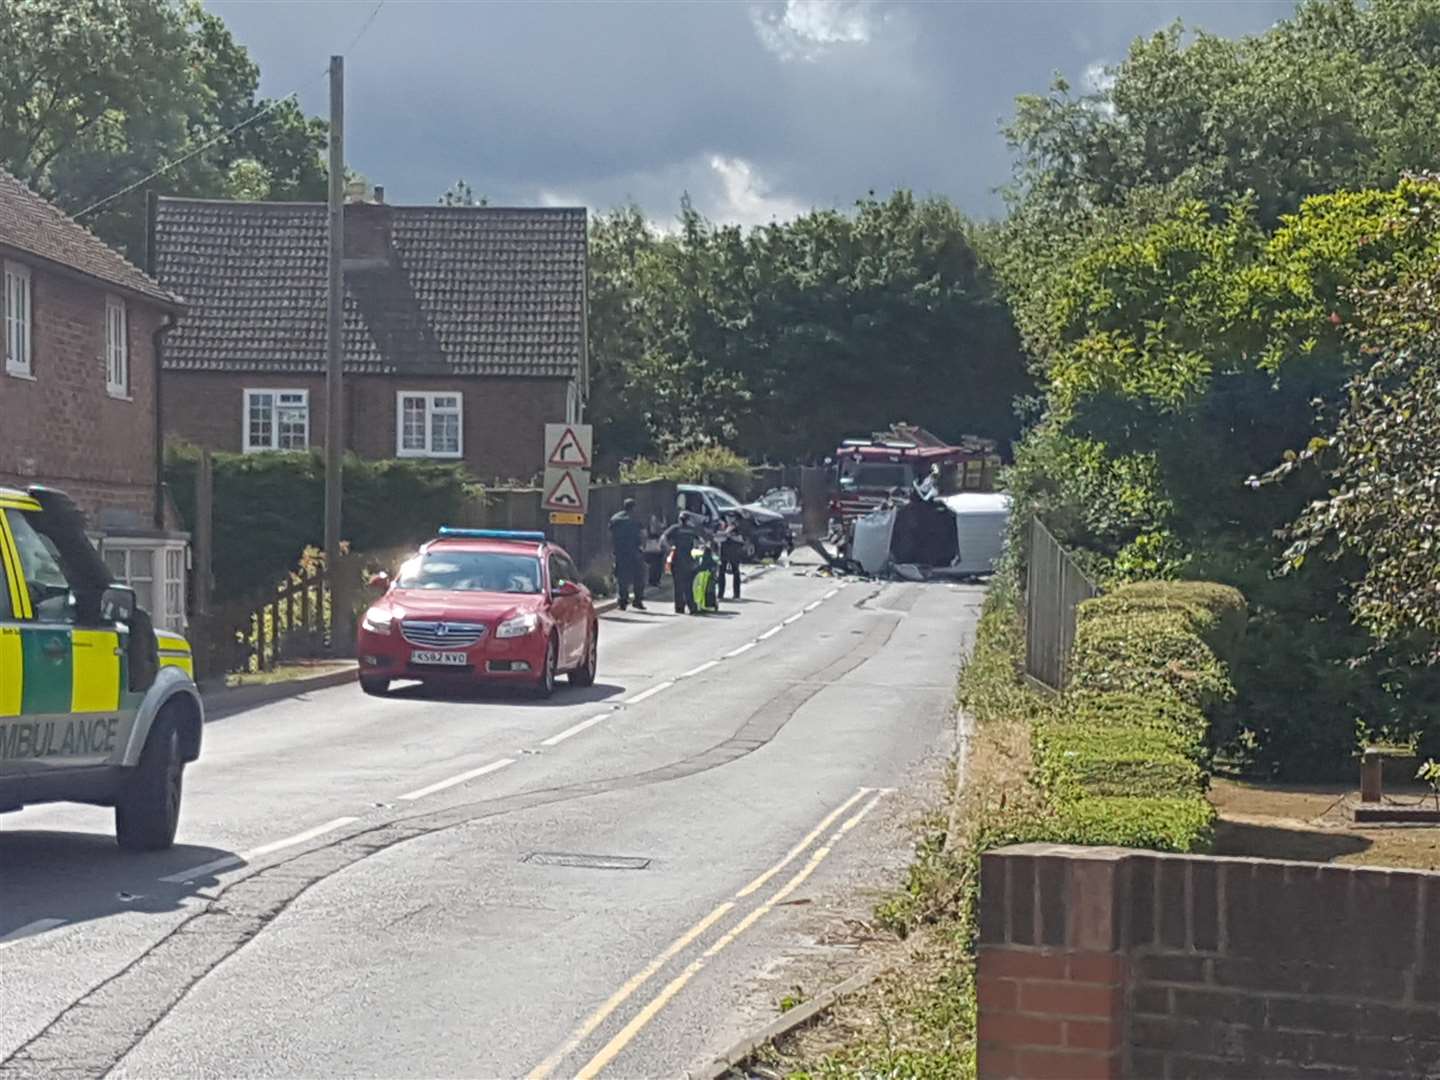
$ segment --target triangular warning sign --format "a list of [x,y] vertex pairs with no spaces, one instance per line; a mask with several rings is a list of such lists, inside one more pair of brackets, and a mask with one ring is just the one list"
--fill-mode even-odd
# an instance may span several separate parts
[[566,471],[547,495],[545,501],[545,506],[568,509],[579,510],[584,509],[584,501],[572,473]]
[[564,433],[553,449],[548,461],[549,466],[572,468],[590,468],[590,462],[581,442],[572,428],[567,427]]

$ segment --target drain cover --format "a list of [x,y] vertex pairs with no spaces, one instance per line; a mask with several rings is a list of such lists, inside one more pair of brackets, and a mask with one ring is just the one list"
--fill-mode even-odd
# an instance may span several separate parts
[[533,852],[524,856],[521,861],[541,865],[611,870],[639,870],[647,868],[651,862],[650,858],[554,852]]

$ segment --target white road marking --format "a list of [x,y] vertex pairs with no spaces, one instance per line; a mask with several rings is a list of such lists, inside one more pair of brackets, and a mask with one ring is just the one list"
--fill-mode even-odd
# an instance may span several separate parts
[[23,925],[0,937],[0,948],[13,944],[24,938],[37,934],[61,925],[65,920],[57,918],[42,918]]
[[772,628],[759,636],[756,641],[762,641],[767,640],[779,633],[784,629],[784,625],[780,624]]
[[755,648],[758,643],[755,641],[751,641],[725,654],[725,658],[735,658]]
[[719,665],[720,660],[710,660],[678,676],[679,679],[689,678],[702,673]]
[[816,600],[805,606],[803,610],[809,612],[813,611],[819,607],[823,601],[821,600]]
[[804,613],[803,611],[795,614],[782,621],[782,626],[787,626],[796,622],[803,617]]
[[542,741],[541,746],[554,746],[579,733],[601,722],[609,717],[611,713],[603,713],[584,720],[561,732],[549,738]]
[[840,592],[839,588],[833,588],[822,596],[822,601],[827,601],[835,597]]
[[398,797],[403,800],[413,801],[463,783],[480,776],[500,770],[514,763],[515,759],[505,758],[465,772]]
[[181,883],[247,862],[282,849],[308,841],[357,821],[357,817],[342,817],[289,837],[260,846],[240,855],[227,856],[174,874],[163,876],[158,880],[168,883]]
[[674,685],[674,680],[664,682],[626,700],[622,703],[629,705],[638,704],[668,689]]

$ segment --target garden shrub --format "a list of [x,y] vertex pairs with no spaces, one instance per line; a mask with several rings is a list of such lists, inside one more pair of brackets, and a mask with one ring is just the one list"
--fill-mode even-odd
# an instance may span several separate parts
[[1246,605],[1238,590],[1206,582],[1144,582],[1123,586],[1083,604],[1078,617],[1072,685],[1058,708],[1038,718],[1031,731],[1037,783],[1050,799],[1054,817],[1046,825],[1047,839],[1068,843],[1113,845],[1182,852],[1206,850],[1211,843],[1214,812],[1207,799],[1211,720],[1235,696],[1226,661],[1238,655],[1247,622]]
[[[282,579],[294,566],[306,548],[323,544],[324,460],[320,450],[307,453],[213,454],[213,568],[217,597],[248,596]],[[484,496],[462,465],[408,460],[365,461],[347,454],[343,474],[343,538],[355,553],[413,546],[433,535],[439,526],[461,521],[467,502]],[[193,531],[195,482],[200,450],[172,445],[166,453],[166,479],[182,518]]]
[[1240,648],[1246,632],[1248,617],[1247,607],[1241,592],[1231,586],[1205,581],[1143,581],[1121,586],[1082,605],[1079,621],[1126,613],[1178,611],[1190,619],[1194,630],[1223,661],[1231,662]]
[[676,483],[701,484],[719,487],[743,501],[748,498],[753,475],[751,467],[744,458],[727,448],[718,446],[700,448],[679,454],[661,463],[643,457],[627,463],[621,468],[619,480],[625,484],[664,480]]
[[1225,666],[1195,630],[1192,618],[1179,610],[1125,611],[1107,617],[1084,619],[1077,626],[1072,666],[1072,686],[1078,690],[1126,691],[1152,696],[1168,696],[1206,711],[1234,696]]

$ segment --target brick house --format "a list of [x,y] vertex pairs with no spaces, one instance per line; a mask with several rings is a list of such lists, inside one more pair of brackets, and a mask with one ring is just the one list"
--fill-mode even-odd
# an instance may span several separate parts
[[159,342],[184,308],[181,300],[6,171],[0,170],[0,341],[0,484],[21,488],[39,483],[65,490],[86,514],[93,537],[116,577],[131,584],[159,626],[184,629],[188,536],[174,529],[158,466],[159,432],[156,359]]
[[[377,201],[345,206],[344,421],[347,448],[368,459],[411,457],[464,462],[478,479],[529,479],[542,469],[544,423],[578,419],[586,392],[587,211],[390,205]],[[154,209],[154,270],[160,282],[186,295],[188,312],[165,343],[165,435],[219,451],[301,450],[324,443],[327,264],[327,210],[323,204],[223,202],[164,198]]]

